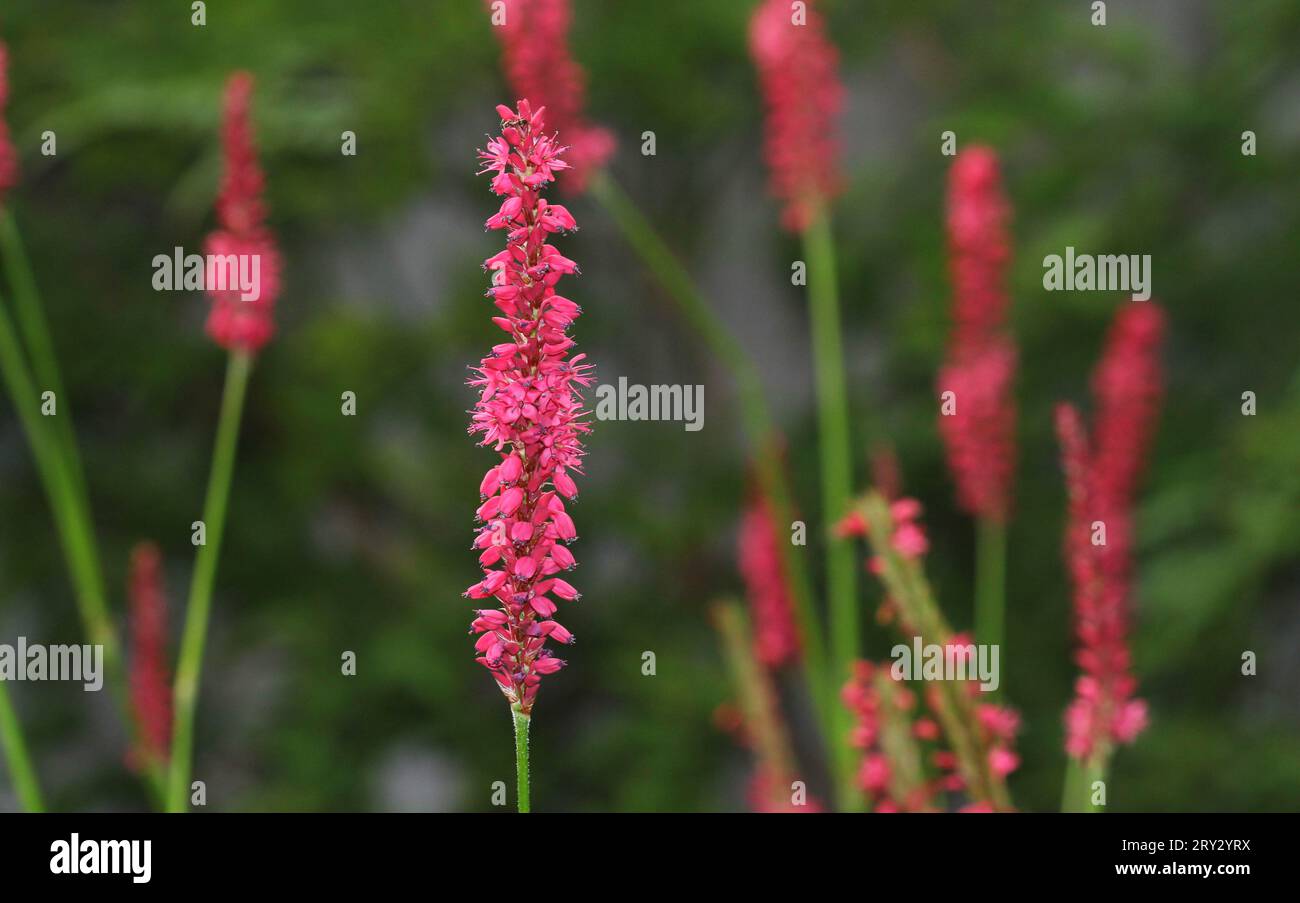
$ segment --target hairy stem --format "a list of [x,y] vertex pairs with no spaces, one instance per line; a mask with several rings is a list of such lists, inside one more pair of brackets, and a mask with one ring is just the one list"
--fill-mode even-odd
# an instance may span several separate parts
[[214,584],[223,533],[243,406],[252,360],[246,352],[232,352],[229,360],[203,513],[205,543],[197,550],[175,678],[173,741],[167,792],[167,809],[172,813],[186,810],[192,764],[194,720]]
[[530,812],[529,742],[528,738],[531,716],[523,713],[518,703],[511,706],[515,736],[516,770],[517,780],[517,811],[522,814]]

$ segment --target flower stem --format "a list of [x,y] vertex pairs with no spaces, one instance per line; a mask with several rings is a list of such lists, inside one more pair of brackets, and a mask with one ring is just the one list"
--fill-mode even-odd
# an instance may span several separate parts
[[[852,489],[849,417],[845,379],[835,255],[828,212],[820,210],[802,235],[808,271],[809,309],[818,412],[822,505],[822,517],[828,526],[847,513]],[[827,584],[829,600],[832,674],[831,693],[838,699],[837,688],[849,678],[852,662],[859,656],[860,628],[855,558],[852,543],[831,540],[827,550]],[[844,706],[835,706],[835,731],[832,741],[842,805],[857,798],[846,786],[853,767],[853,753],[846,740],[852,725],[851,715]]]
[[64,391],[56,354],[33,273],[11,210],[7,208],[0,212],[0,249],[6,261],[18,327],[32,363],[32,370],[41,390],[54,391],[60,413],[54,418],[62,453],[80,505],[85,509],[89,508],[83,470],[77,446],[67,395]]
[[225,521],[243,405],[253,359],[246,353],[232,351],[229,360],[203,513],[205,543],[199,547],[195,562],[175,678],[173,741],[167,791],[167,809],[172,813],[186,810],[192,766],[194,720],[213,589]]
[[[595,176],[589,188],[593,197],[605,208],[634,251],[659,281],[690,326],[731,373],[740,396],[743,422],[757,460],[757,475],[777,523],[785,526],[793,521],[793,495],[780,461],[779,446],[765,391],[756,364],[709,305],[688,272],[630,198],[606,172]],[[830,730],[838,705],[837,687],[831,684],[822,629],[815,610],[813,589],[803,559],[789,542],[778,542],[783,565],[793,595],[808,683],[828,745],[834,745]]]
[[1102,807],[1092,805],[1092,799],[1094,782],[1105,782],[1108,762],[1108,754],[1098,754],[1085,763],[1071,756],[1068,761],[1063,790],[1061,812],[1090,813],[1102,811]]
[[0,746],[3,750],[9,773],[19,801],[27,812],[44,812],[44,807],[37,777],[29,756],[22,729],[5,682],[0,680]]
[[785,798],[791,781],[800,777],[795,770],[795,758],[777,701],[777,694],[770,675],[754,656],[753,634],[744,610],[736,601],[728,599],[713,604],[709,614],[722,639],[723,650],[742,715],[744,728],[753,741],[754,751],[760,762],[760,771],[769,778],[770,790],[775,794],[774,803],[786,804],[790,801]]
[[528,735],[531,716],[522,712],[518,703],[511,706],[514,727],[517,781],[517,811],[522,814],[530,812],[530,795],[529,748]]
[[1004,653],[1005,596],[1006,530],[1005,525],[992,518],[980,518],[977,523],[977,560],[975,614],[975,637],[977,642],[984,645],[1000,647],[1000,653]]
[[[88,495],[69,408],[39,293],[12,212],[7,209],[0,211],[0,248],[13,292],[18,327],[16,331],[0,297],[0,370],[31,448],[39,476],[50,505],[73,586],[81,622],[91,644],[103,646],[106,677],[115,702],[132,738],[139,736],[139,727],[126,697],[126,680],[117,632],[110,617]],[[144,776],[151,795],[160,798],[163,784],[161,767],[156,763],[144,767]],[[39,416],[42,391],[55,392],[55,413],[50,417]],[[28,368],[26,355],[31,355],[34,371]],[[27,346],[25,355],[18,335]]]

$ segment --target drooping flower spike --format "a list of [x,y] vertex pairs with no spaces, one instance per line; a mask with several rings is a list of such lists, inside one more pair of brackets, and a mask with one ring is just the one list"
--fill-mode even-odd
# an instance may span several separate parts
[[812,0],[797,6],[786,0],[762,0],[750,21],[749,47],[757,68],[766,111],[764,144],[772,192],[783,204],[782,224],[792,232],[807,229],[817,208],[840,192],[842,182],[837,119],[843,105],[844,91],[838,75],[838,53],[826,36],[824,23]]
[[212,272],[208,272],[208,290],[212,303],[206,326],[209,336],[223,348],[255,354],[272,338],[275,330],[273,311],[280,288],[280,258],[274,237],[265,224],[266,209],[263,199],[264,177],[257,158],[250,112],[253,78],[247,72],[237,72],[228,79],[224,97],[222,135],[224,170],[216,207],[219,228],[208,236],[205,247],[207,258],[244,260],[249,273],[253,272],[252,261],[256,260],[256,298],[244,298],[239,290],[216,291]]
[[139,727],[138,744],[129,759],[137,768],[150,761],[161,762],[167,760],[172,730],[172,692],[167,663],[167,604],[162,579],[162,560],[158,547],[152,543],[139,543],[131,553],[128,588],[131,636],[130,696],[133,712]]
[[1109,333],[1103,357],[1092,378],[1096,405],[1091,439],[1078,410],[1068,403],[1058,406],[1056,417],[1069,500],[1064,552],[1074,589],[1074,618],[1079,647],[1076,658],[1082,672],[1076,683],[1076,697],[1066,711],[1066,752],[1082,762],[1106,755],[1116,744],[1131,743],[1147,724],[1147,705],[1134,697],[1136,686],[1128,643],[1133,573],[1133,505],[1136,486],[1155,427],[1162,389],[1159,349],[1164,329],[1164,313],[1152,302],[1132,302],[1117,315]]
[[472,625],[480,663],[490,670],[507,699],[525,715],[530,714],[542,676],[559,670],[564,664],[546,645],[572,643],[573,635],[554,618],[559,601],[577,601],[579,592],[559,574],[576,566],[568,545],[578,534],[564,502],[577,498],[574,474],[581,474],[582,436],[588,431],[580,388],[591,384],[591,368],[582,355],[568,356],[575,343],[566,332],[581,312],[576,303],[556,292],[561,277],[579,272],[576,264],[547,243],[551,235],[577,228],[568,210],[543,199],[542,192],[568,164],[561,158],[566,149],[544,128],[544,108],[534,109],[523,99],[516,110],[498,106],[503,131],[480,153],[486,173],[494,173],[490,190],[503,198],[499,211],[486,221],[489,229],[506,231],[507,248],[484,262],[493,279],[487,294],[501,314],[492,321],[508,335],[474,369],[469,384],[481,389],[469,429],[500,458],[482,479],[477,519],[482,522],[475,544],[485,576],[466,591],[467,597],[494,601],[500,608],[480,610]]
[[3,206],[7,193],[17,184],[19,172],[17,153],[10,138],[7,122],[4,115],[8,99],[8,52],[5,44],[0,41],[0,206]]
[[504,21],[493,19],[503,48],[503,66],[508,82],[516,97],[527,97],[534,105],[546,107],[548,128],[564,137],[567,149],[565,155],[568,171],[559,186],[567,191],[582,192],[592,174],[603,166],[613,154],[616,144],[612,132],[588,122],[585,109],[585,75],[570,53],[568,35],[572,17],[570,0],[501,0],[501,5],[487,0]]
[[1007,334],[1005,321],[1009,298],[1005,282],[1011,247],[1008,231],[1010,206],[1002,190],[997,157],[992,150],[977,146],[959,152],[950,173],[948,201],[948,239],[953,288],[953,328],[947,359],[937,379],[940,396],[954,407],[944,409],[938,421],[961,507],[970,514],[1003,524],[1007,518],[1016,459],[1015,434],[1016,409],[1012,391],[1017,364],[1016,347]]

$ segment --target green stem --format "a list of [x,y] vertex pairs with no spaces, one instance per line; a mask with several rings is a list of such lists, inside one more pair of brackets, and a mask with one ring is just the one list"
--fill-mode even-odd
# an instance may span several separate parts
[[[110,691],[132,737],[139,737],[140,728],[126,696],[126,678],[117,632],[110,617],[88,495],[67,396],[63,389],[56,357],[35,279],[11,210],[0,211],[0,247],[13,290],[18,332],[0,302],[0,368],[36,461],[38,473],[50,504],[75,591],[79,614],[90,643],[102,646]],[[146,765],[144,775],[150,794],[161,799],[163,781],[160,765]],[[40,392],[53,390],[58,412],[51,418],[38,416]],[[18,337],[20,332],[35,371],[29,370]]]
[[1083,762],[1073,757],[1069,756],[1063,789],[1061,812],[1084,813],[1102,812],[1103,807],[1092,805],[1093,785],[1096,781],[1105,782],[1109,756],[1105,753],[1099,753],[1087,762]]
[[0,679],[0,745],[3,749],[9,772],[20,803],[27,812],[44,812],[44,807],[37,777],[29,756],[23,732],[5,682]]
[[167,790],[167,808],[169,812],[181,812],[187,808],[193,753],[194,720],[214,584],[235,460],[242,410],[253,359],[245,352],[232,352],[229,359],[203,514],[205,542],[197,551],[175,678],[173,740]]
[[[848,512],[852,490],[851,446],[835,257],[829,215],[821,209],[803,234],[804,248],[808,270],[809,311],[818,412],[822,505],[822,517],[828,526]],[[852,543],[831,540],[827,552],[827,582],[829,601],[832,673],[832,687],[838,687],[847,679],[860,647],[860,615],[857,594],[857,566]],[[843,779],[852,773],[853,754],[846,740],[852,725],[848,711],[841,705],[834,709],[838,723],[832,741],[840,781],[841,803],[857,799]]]
[[[709,305],[688,272],[630,198],[608,174],[601,173],[591,181],[590,193],[605,209],[637,255],[659,281],[689,325],[731,373],[740,397],[743,423],[757,459],[757,476],[777,523],[784,526],[793,522],[793,495],[781,463],[779,447],[764,388],[756,364]],[[804,560],[789,542],[778,543],[794,599],[809,687],[828,745],[835,746],[830,732],[836,711],[842,708],[838,701],[838,685],[831,684],[822,629],[816,613],[812,586]]]
[[721,635],[724,655],[742,714],[744,729],[753,741],[754,749],[773,788],[788,788],[790,781],[799,777],[795,770],[795,758],[778,705],[776,692],[769,673],[755,657],[753,637],[747,616],[739,603],[729,599],[715,603],[711,608],[712,621]]
[[530,813],[530,796],[529,748],[528,735],[531,716],[523,713],[517,703],[511,706],[514,724],[517,782],[517,809],[520,814]]
[[32,371],[42,390],[54,391],[60,413],[55,418],[61,450],[80,505],[88,511],[89,505],[83,470],[79,454],[67,395],[64,390],[56,355],[33,272],[12,212],[7,208],[0,212],[0,249],[6,261],[18,327],[32,364]]
[[1004,654],[1005,602],[1006,526],[991,518],[980,518],[977,523],[977,550],[975,617],[975,639],[980,644],[1000,647],[1000,660],[1005,661]]

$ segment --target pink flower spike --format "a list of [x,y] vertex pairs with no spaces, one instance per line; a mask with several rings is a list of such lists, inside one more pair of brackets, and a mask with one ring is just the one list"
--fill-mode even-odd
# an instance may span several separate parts
[[5,44],[0,41],[0,207],[3,207],[6,195],[17,183],[19,174],[18,155],[11,141],[7,122],[4,115],[8,99],[8,52]]
[[[503,232],[507,248],[484,262],[493,283],[488,295],[502,315],[493,319],[512,339],[498,344],[473,368],[469,384],[479,391],[468,432],[496,451],[495,463],[479,487],[487,497],[476,513],[482,524],[476,542],[485,576],[467,592],[473,598],[495,598],[502,607],[491,615],[480,611],[472,630],[490,626],[493,639],[476,646],[478,661],[488,668],[509,702],[524,715],[531,714],[541,677],[559,670],[565,663],[547,654],[546,640],[565,645],[573,640],[569,631],[550,619],[557,612],[556,600],[577,601],[577,589],[554,575],[577,564],[569,550],[556,542],[576,539],[576,528],[561,497],[575,497],[584,451],[582,438],[589,430],[581,390],[592,382],[592,368],[581,355],[569,356],[568,330],[578,306],[555,292],[560,278],[578,267],[548,244],[549,237],[577,227],[567,209],[547,204],[541,194],[565,167],[559,136],[547,131],[542,110],[522,99],[515,110],[501,105],[502,131],[479,155],[501,204],[487,227]],[[554,309],[564,313],[558,321],[546,321],[545,314]]]
[[229,78],[225,91],[222,130],[224,170],[216,207],[220,228],[208,235],[204,252],[211,257],[237,260],[246,273],[257,272],[253,296],[247,297],[238,289],[230,290],[230,278],[216,282],[209,273],[208,290],[212,303],[206,326],[209,336],[224,349],[256,354],[274,335],[273,309],[280,289],[280,260],[274,237],[265,224],[265,207],[262,197],[264,178],[257,158],[250,112],[253,78],[246,72],[237,72]]
[[843,105],[844,91],[838,75],[838,53],[826,36],[825,24],[813,0],[807,0],[806,6],[795,7],[789,0],[762,0],[751,19],[749,41],[751,54],[757,68],[766,113],[764,145],[772,192],[783,204],[782,224],[791,231],[807,230],[817,209],[840,192],[842,182],[837,120]]
[[1016,462],[1014,385],[1018,353],[1005,324],[1010,295],[1005,286],[1012,248],[1009,233],[1010,205],[1003,192],[997,155],[988,148],[973,145],[960,152],[953,163],[949,180],[947,226],[953,295],[952,310],[953,325],[947,359],[938,376],[937,387],[943,406],[938,422],[961,507],[973,516],[1006,522]]
[[[1065,712],[1067,754],[1082,761],[1117,744],[1132,742],[1147,724],[1146,704],[1132,697],[1137,683],[1131,673],[1128,637],[1132,603],[1134,494],[1154,430],[1162,392],[1159,350],[1164,330],[1164,313],[1157,304],[1150,302],[1128,302],[1115,317],[1092,382],[1096,404],[1091,437],[1079,412],[1071,405],[1060,405],[1055,415],[1068,496],[1064,554],[1073,587],[1075,628],[1081,673],[1076,683],[1076,696]],[[1095,524],[1105,525],[1105,544],[1093,544]]]
[[[587,121],[585,107],[585,74],[569,52],[568,34],[572,18],[570,0],[502,0],[500,6],[488,0],[494,16],[499,12],[505,19],[494,22],[494,32],[499,36],[503,52],[503,66],[508,83],[517,97],[528,97],[535,103],[545,105],[545,122],[565,139],[565,161],[557,161],[551,171],[569,170],[561,186],[566,191],[583,192],[591,176],[605,166],[617,146],[612,133]],[[564,207],[553,206],[539,210],[538,224],[546,231],[572,231],[578,226]],[[521,160],[527,159],[525,130],[516,123],[503,128],[502,145],[518,149]],[[530,177],[521,171],[518,176],[529,189],[538,187],[536,172]],[[527,123],[533,132],[541,132],[541,120],[533,121]]]
[[774,668],[798,660],[800,652],[800,639],[794,616],[794,603],[778,546],[781,540],[770,508],[761,497],[756,497],[743,515],[738,538],[738,564],[746,588],[753,626],[755,656],[767,667]]
[[162,559],[158,547],[152,543],[140,543],[133,549],[130,561],[128,589],[131,634],[130,689],[131,707],[139,729],[136,743],[127,758],[133,768],[142,769],[150,763],[159,764],[168,760],[172,730],[172,689],[168,671],[166,595],[162,580]]

